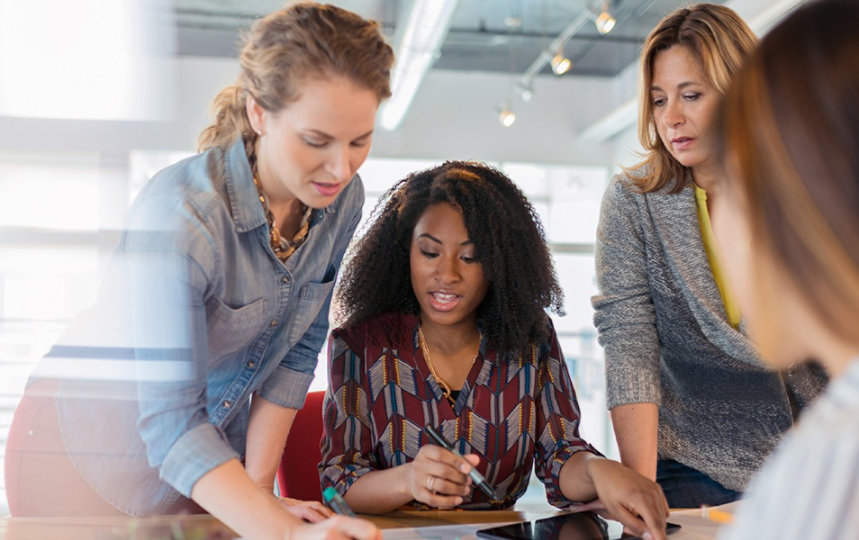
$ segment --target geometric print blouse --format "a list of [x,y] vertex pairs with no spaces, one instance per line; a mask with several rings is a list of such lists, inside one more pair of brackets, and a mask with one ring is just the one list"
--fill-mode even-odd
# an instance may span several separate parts
[[[343,495],[355,480],[369,472],[393,467],[412,461],[423,444],[433,444],[423,427],[433,425],[463,454],[473,453],[481,457],[477,468],[502,499],[493,501],[477,488],[463,498],[462,509],[499,509],[511,507],[526,491],[532,467],[546,488],[548,503],[560,507],[572,504],[560,493],[559,470],[570,456],[581,450],[599,453],[578,435],[580,413],[571,380],[553,328],[549,341],[533,348],[531,354],[515,357],[506,354],[503,361],[482,340],[477,357],[452,407],[431,374],[418,344],[419,318],[410,314],[383,314],[346,329],[336,329],[329,340],[329,383],[323,406],[325,432],[322,439],[322,461],[319,465],[322,489],[332,486]],[[412,500],[407,507],[425,509],[430,507]]]

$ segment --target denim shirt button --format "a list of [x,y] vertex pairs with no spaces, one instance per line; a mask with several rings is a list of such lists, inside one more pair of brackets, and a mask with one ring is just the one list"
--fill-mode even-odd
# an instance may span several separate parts
[[291,279],[287,276],[282,276],[281,280],[283,284],[284,283],[288,283],[290,280]]
[[248,368],[252,369],[256,366],[255,361],[252,360],[248,362],[247,365]]
[[227,409],[231,408],[232,404],[232,402],[228,400],[225,400],[223,403],[223,407]]
[[274,320],[272,320],[270,324],[271,327],[276,327],[278,324],[278,320],[276,319]]

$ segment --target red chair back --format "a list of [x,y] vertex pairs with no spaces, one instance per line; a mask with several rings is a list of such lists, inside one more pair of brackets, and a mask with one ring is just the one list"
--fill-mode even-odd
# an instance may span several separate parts
[[291,427],[277,474],[278,487],[281,496],[297,499],[322,501],[318,465],[321,460],[320,443],[323,431],[322,404],[325,391],[316,391],[307,393],[304,407],[298,411]]

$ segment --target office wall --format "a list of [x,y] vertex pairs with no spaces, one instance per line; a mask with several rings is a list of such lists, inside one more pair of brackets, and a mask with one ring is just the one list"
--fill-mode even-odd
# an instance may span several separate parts
[[[510,161],[599,166],[610,166],[611,144],[590,144],[577,141],[577,134],[611,107],[620,89],[613,80],[571,77],[541,77],[536,81],[534,97],[528,104],[517,98],[513,103],[518,120],[510,129],[499,125],[495,108],[506,96],[511,79],[508,75],[467,72],[430,72],[416,97],[411,110],[398,131],[387,132],[379,128],[375,137],[372,155],[383,157],[406,157],[426,159],[467,158],[488,161]],[[208,106],[218,89],[231,82],[238,70],[234,60],[183,57],[163,65],[165,84],[173,86],[159,112],[168,118],[145,121],[50,120],[0,117],[0,150],[36,150],[122,152],[133,149],[168,150],[192,149],[197,135],[206,124]]]

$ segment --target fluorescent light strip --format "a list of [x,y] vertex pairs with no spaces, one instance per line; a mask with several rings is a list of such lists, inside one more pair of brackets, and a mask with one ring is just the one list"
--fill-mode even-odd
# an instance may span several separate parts
[[410,13],[407,25],[396,55],[396,61],[392,76],[392,96],[384,106],[381,112],[380,123],[384,129],[393,130],[398,127],[405,115],[423,78],[428,70],[449,26],[450,19],[455,9],[458,0],[416,0]]

